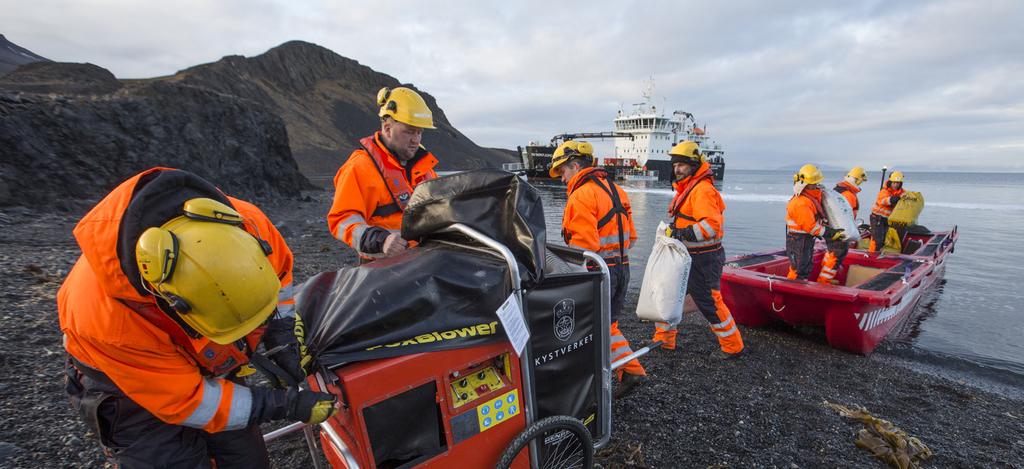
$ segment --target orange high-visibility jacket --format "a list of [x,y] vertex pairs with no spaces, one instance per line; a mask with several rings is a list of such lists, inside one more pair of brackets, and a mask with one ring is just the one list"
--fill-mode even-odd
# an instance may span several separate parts
[[891,215],[894,205],[890,204],[891,197],[896,196],[901,196],[906,192],[902,187],[898,190],[895,190],[889,187],[889,183],[886,181],[886,186],[878,192],[875,204],[872,209],[872,213],[882,217],[887,218]]
[[[622,258],[638,237],[636,232],[632,217],[631,206],[626,192],[620,187],[607,181],[607,173],[603,168],[592,167],[583,169],[570,180],[567,186],[568,199],[564,210],[562,228],[563,237],[567,245],[593,251],[603,257],[608,265],[624,264],[628,263],[628,257]],[[621,205],[621,210],[614,210],[610,187],[613,187]],[[619,221],[621,221],[623,245],[620,245]]]
[[334,237],[344,242],[360,253],[362,258],[372,258],[374,253],[364,253],[360,251],[360,242],[367,227],[374,226],[396,232],[400,232],[402,216],[407,200],[415,186],[424,181],[437,177],[434,169],[438,161],[432,154],[422,148],[404,167],[382,142],[379,131],[372,136],[360,140],[361,148],[355,150],[337,172],[334,179],[335,193],[332,205],[327,216],[328,227]]
[[[82,253],[58,292],[57,305],[67,352],[80,362],[105,374],[128,397],[164,422],[198,428],[211,432],[245,428],[251,415],[252,398],[249,388],[215,376],[204,376],[197,364],[196,355],[211,343],[207,338],[192,339],[192,350],[185,350],[176,344],[170,333],[148,321],[127,306],[125,302],[155,304],[153,296],[139,292],[128,279],[118,254],[119,228],[141,177],[171,168],[152,168],[123,182],[95,206],[76,226],[74,234]],[[270,220],[255,206],[245,201],[228,197],[231,204],[243,217],[258,229],[259,235],[269,243],[273,251],[268,258],[281,280],[278,313],[294,315],[294,300],[292,296],[292,253]],[[263,334],[262,326],[251,334]],[[259,336],[245,338],[251,343]]]
[[849,203],[853,211],[854,220],[856,219],[859,206],[858,194],[861,189],[855,185],[845,180],[840,182],[835,186],[834,190],[840,193]]
[[787,205],[787,214],[786,219],[787,233],[807,234],[820,237],[824,235],[825,227],[821,222],[825,216],[820,202],[821,190],[805,188],[800,194],[792,197]]
[[672,183],[677,193],[669,207],[669,215],[673,221],[673,226],[676,230],[688,228],[692,229],[697,240],[693,242],[683,239],[679,240],[692,252],[698,252],[717,249],[724,237],[724,212],[726,204],[713,184],[713,176],[709,164],[704,162],[694,174],[682,180]]

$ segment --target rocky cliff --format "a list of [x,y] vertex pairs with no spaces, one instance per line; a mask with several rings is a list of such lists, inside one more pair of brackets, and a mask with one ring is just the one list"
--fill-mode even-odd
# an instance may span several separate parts
[[214,182],[229,194],[256,199],[296,195],[310,184],[300,173],[291,155],[284,123],[273,111],[248,100],[172,81],[149,81],[126,86],[107,71],[89,64],[49,63],[28,64],[0,79],[0,206],[19,205],[36,208],[80,211],[129,176],[152,166],[169,166],[190,170]]
[[[246,197],[290,196],[311,185],[305,175],[328,179],[347,158],[359,139],[379,128],[375,99],[378,89],[403,85],[397,80],[311,43],[292,41],[253,58],[229,55],[218,62],[196,66],[166,77],[138,80],[120,80],[98,65],[50,62],[44,59],[22,65],[0,78],[0,204],[78,209],[139,170],[158,165],[188,169],[210,179],[230,193]],[[434,113],[436,129],[424,133],[424,145],[439,157],[441,170],[494,167],[517,158],[499,150],[481,148],[452,126],[431,95],[421,92]]]
[[[333,174],[356,146],[359,139],[380,128],[375,99],[379,88],[403,86],[396,78],[383,74],[317,45],[293,40],[255,57],[228,56],[217,62],[188,68],[167,79],[246,98],[266,105],[283,118],[287,126],[292,152],[301,170],[308,176]],[[434,113],[436,130],[425,132],[423,145],[440,158],[439,168],[444,170],[500,167],[501,163],[518,161],[516,157],[494,150],[480,147],[452,126],[433,96],[418,89]]]

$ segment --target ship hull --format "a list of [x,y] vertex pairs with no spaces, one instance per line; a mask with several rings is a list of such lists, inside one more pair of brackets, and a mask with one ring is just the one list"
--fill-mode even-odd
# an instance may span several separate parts
[[715,180],[719,182],[724,181],[725,168],[725,164],[724,160],[716,162],[712,162],[709,164],[712,172],[714,173]]
[[[670,181],[673,177],[673,170],[670,160],[660,160],[648,159],[646,166],[647,170],[654,170],[658,171],[658,180],[663,181]],[[716,182],[720,182],[724,180],[725,168],[725,162],[724,161],[713,162],[709,163],[710,168],[713,173]]]

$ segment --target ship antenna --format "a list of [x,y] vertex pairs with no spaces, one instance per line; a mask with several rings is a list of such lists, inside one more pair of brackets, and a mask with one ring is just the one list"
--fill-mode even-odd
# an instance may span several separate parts
[[642,97],[645,98],[645,101],[649,101],[653,93],[654,85],[654,75],[650,76],[644,89],[642,92]]

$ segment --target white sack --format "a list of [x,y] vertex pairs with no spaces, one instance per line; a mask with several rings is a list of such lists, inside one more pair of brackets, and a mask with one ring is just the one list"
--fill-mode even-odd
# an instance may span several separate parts
[[846,198],[832,189],[822,188],[822,203],[830,228],[843,229],[848,241],[855,242],[860,239],[859,229],[853,216],[853,210]]
[[638,318],[644,320],[677,324],[681,321],[691,262],[691,258],[686,248],[681,242],[666,235],[667,225],[663,220],[658,227],[654,245],[646,266],[636,312]]

